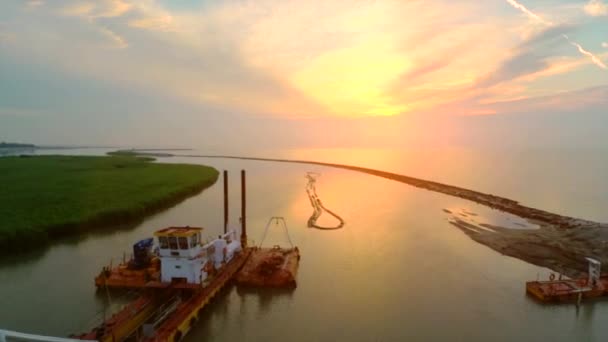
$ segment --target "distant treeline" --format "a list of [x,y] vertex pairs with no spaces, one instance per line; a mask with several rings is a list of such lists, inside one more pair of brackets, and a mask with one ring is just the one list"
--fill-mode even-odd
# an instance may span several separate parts
[[10,142],[0,142],[0,148],[34,148],[37,147],[33,144],[14,143]]

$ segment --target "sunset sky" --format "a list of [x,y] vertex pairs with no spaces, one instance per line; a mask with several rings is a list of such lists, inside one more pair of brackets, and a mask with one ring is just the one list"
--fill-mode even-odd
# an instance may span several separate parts
[[107,0],[85,1],[51,0],[7,1],[0,3],[0,139],[52,144],[131,144],[139,146],[201,146],[229,140],[236,144],[334,145],[399,144],[478,144],[508,140],[607,146],[602,137],[608,128],[608,2],[550,0],[434,1],[299,1],[279,0],[236,1],[180,0]]

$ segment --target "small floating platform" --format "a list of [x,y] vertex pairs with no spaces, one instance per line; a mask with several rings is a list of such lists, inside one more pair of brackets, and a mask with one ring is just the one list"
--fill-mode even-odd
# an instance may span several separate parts
[[290,288],[294,288],[298,286],[296,280],[300,257],[299,249],[297,247],[289,248],[282,248],[278,246],[270,248],[253,248],[251,255],[241,270],[236,277],[237,284],[242,286],[259,287]]
[[574,279],[547,281],[532,281],[526,283],[526,290],[528,294],[543,302],[576,302],[580,296],[583,298],[593,298],[605,296],[608,296],[608,276],[601,278],[599,284],[592,288],[588,286],[586,279]]
[[555,302],[575,302],[580,301],[585,298],[594,298],[608,296],[608,275],[600,275],[600,270],[601,264],[596,260],[587,257],[589,264],[589,270],[588,277],[576,279],[559,279],[555,280],[555,275],[551,275],[550,280],[544,281],[534,281],[526,282],[526,293],[544,303]]

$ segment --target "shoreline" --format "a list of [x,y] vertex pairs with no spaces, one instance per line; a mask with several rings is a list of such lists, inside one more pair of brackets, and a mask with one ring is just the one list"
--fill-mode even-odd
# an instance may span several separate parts
[[535,222],[541,227],[533,230],[496,227],[487,230],[473,229],[468,225],[457,222],[449,222],[473,240],[498,252],[539,266],[548,268],[570,277],[579,277],[586,274],[587,264],[585,257],[592,257],[608,265],[608,223],[601,223],[562,215],[522,205],[514,200],[459,187],[384,171],[349,165],[302,160],[214,155],[186,155],[176,154],[172,156],[187,157],[248,160],[317,165],[356,171],[407,184],[419,188],[461,198]]

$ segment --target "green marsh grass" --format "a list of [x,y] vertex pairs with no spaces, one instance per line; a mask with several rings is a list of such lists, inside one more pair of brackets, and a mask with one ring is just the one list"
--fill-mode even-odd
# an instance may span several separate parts
[[39,245],[53,237],[140,219],[149,214],[170,206],[202,190],[216,182],[219,172],[213,168],[198,165],[150,163],[150,158],[127,156],[96,157],[88,156],[22,156],[0,158],[0,250],[12,250],[26,246]]

